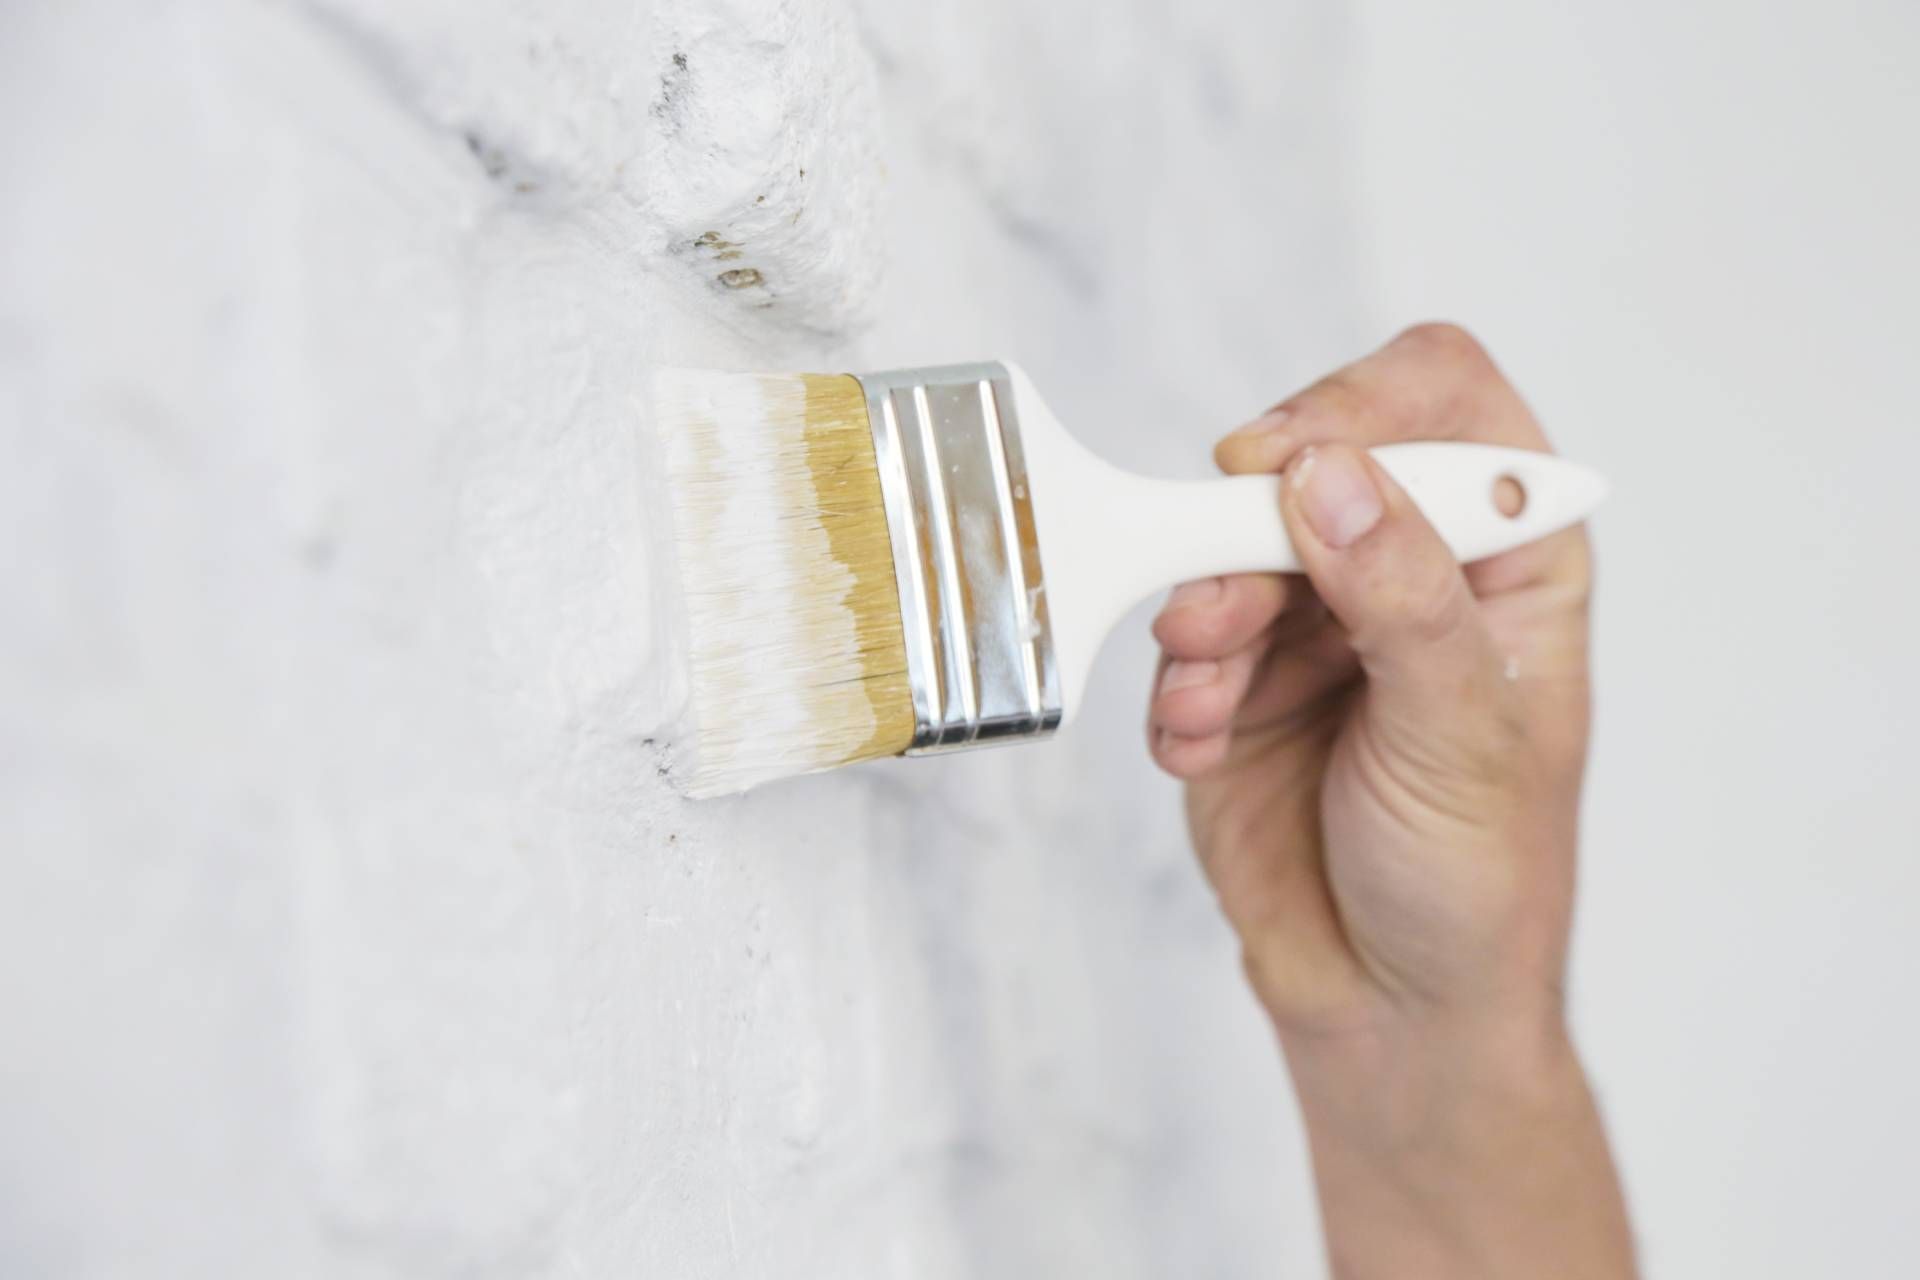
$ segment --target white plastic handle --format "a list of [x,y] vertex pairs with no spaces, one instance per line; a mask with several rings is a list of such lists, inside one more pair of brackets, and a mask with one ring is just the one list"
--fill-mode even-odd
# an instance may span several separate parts
[[[1023,372],[1008,365],[1016,387],[1048,603],[1069,718],[1078,706],[1086,674],[1106,634],[1126,611],[1151,594],[1192,579],[1242,572],[1298,571],[1301,567],[1282,520],[1276,475],[1183,483],[1154,479],[1119,470],[1081,446],[1050,412]],[[1371,454],[1411,497],[1459,560],[1469,562],[1524,545],[1581,521],[1603,501],[1608,486],[1595,471],[1552,455],[1503,447],[1453,442],[1411,442],[1377,447]],[[1496,505],[1496,486],[1504,477],[1516,481],[1525,495],[1521,511],[1509,518]]]
[[[1029,456],[1036,460],[1036,507],[1069,718],[1077,707],[1086,672],[1111,626],[1139,600],[1181,582],[1231,573],[1300,570],[1300,562],[1282,521],[1276,475],[1195,482],[1155,480],[1114,469],[1059,433],[1044,431],[1030,437]],[[1580,522],[1606,497],[1606,482],[1589,468],[1546,454],[1494,446],[1446,442],[1413,442],[1380,447],[1371,452],[1420,508],[1458,559],[1465,562],[1508,551]],[[1495,486],[1505,477],[1519,483],[1523,507],[1511,518],[1498,509]]]
[[[1469,562],[1521,546],[1585,519],[1604,499],[1607,485],[1595,471],[1552,455],[1497,446],[1444,442],[1413,442],[1378,447],[1371,455],[1405,490],[1461,562]],[[1155,535],[1137,543],[1132,568],[1141,595],[1179,581],[1240,572],[1298,571],[1302,565],[1280,518],[1276,476],[1263,476],[1201,482],[1169,482],[1128,475],[1123,483],[1123,509]],[[1524,505],[1513,517],[1500,512],[1494,497],[1500,480],[1511,479],[1521,490]]]

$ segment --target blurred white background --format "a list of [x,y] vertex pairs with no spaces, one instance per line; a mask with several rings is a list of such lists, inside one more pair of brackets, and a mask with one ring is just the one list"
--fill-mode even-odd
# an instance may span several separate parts
[[1575,979],[1578,1024],[1611,1120],[1650,1274],[1660,1277],[1904,1276],[1920,1264],[1920,930],[1920,840],[1912,807],[1920,761],[1920,607],[1914,600],[1920,513],[1920,6],[1901,1],[1753,5],[1721,0],[1563,4],[1363,0],[1358,119],[1367,259],[1381,323],[1444,314],[1473,327],[1520,382],[1561,448],[1610,472],[1616,494],[1596,524],[1600,554],[1598,710]]

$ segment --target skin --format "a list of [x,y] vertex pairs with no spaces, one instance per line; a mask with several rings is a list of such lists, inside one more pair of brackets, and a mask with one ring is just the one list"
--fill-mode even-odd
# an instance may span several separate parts
[[1278,1032],[1306,1121],[1332,1270],[1337,1277],[1618,1278],[1636,1274],[1629,1225],[1601,1122],[1567,1029],[1563,994],[1589,713],[1588,612],[1593,570],[1583,528],[1461,569],[1405,495],[1363,450],[1404,439],[1452,439],[1547,450],[1538,422],[1481,347],[1457,326],[1422,325],[1277,406],[1219,443],[1215,460],[1228,474],[1280,474],[1279,507],[1306,569],[1305,575],[1248,575],[1185,585],[1174,593],[1153,626],[1163,652],[1148,719],[1153,758],[1184,782],[1192,842],[1242,946],[1247,976]]

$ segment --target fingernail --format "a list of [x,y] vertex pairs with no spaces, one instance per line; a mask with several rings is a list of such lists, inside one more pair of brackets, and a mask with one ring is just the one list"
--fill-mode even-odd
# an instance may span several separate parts
[[1165,610],[1210,604],[1219,599],[1224,587],[1223,581],[1216,577],[1188,582],[1180,585],[1171,593],[1164,607]]
[[1382,498],[1359,454],[1347,449],[1321,450],[1309,449],[1293,467],[1292,482],[1299,494],[1302,511],[1312,532],[1324,545],[1338,550],[1350,547],[1378,524],[1384,512]]
[[1219,672],[1219,663],[1214,661],[1175,661],[1167,667],[1161,679],[1160,692],[1164,694],[1183,689],[1212,683],[1217,679]]

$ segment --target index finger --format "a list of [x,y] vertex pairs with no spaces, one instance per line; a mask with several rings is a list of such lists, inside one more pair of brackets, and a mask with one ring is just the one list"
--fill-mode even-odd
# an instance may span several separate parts
[[[1323,378],[1220,441],[1215,450],[1216,463],[1229,474],[1277,473],[1308,446],[1337,443],[1369,448],[1411,440],[1453,440],[1551,452],[1536,417],[1479,342],[1457,324],[1431,323],[1411,327],[1375,352]],[[1549,579],[1572,579],[1584,574],[1587,558],[1584,534],[1577,528],[1475,566],[1475,587],[1500,590]]]

